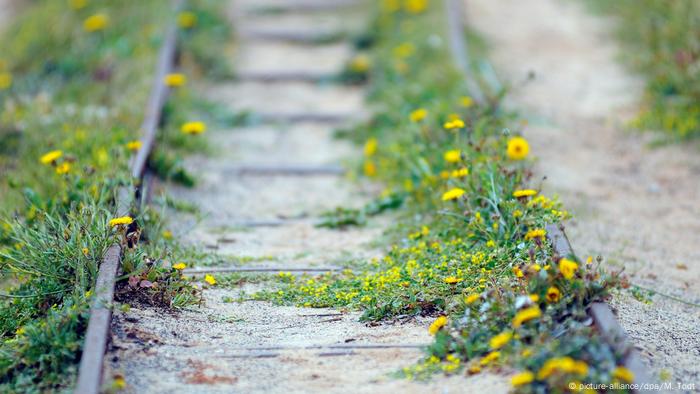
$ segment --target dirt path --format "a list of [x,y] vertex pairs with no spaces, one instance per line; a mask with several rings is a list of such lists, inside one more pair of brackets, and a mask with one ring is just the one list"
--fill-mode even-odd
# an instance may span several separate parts
[[[608,22],[592,16],[577,2],[552,0],[466,0],[467,22],[487,39],[496,68],[514,87],[508,105],[521,111],[530,120],[524,135],[530,140],[533,154],[538,157],[537,174],[548,177],[543,186],[546,194],[558,194],[575,216],[566,229],[580,256],[603,255],[610,270],[624,267],[632,282],[697,303],[700,299],[700,249],[697,244],[700,227],[700,157],[697,146],[670,146],[654,149],[648,147],[647,136],[624,131],[624,122],[637,111],[643,82],[634,78],[615,61],[618,49],[613,45]],[[672,377],[670,381],[700,384],[700,308],[691,307],[657,296],[647,305],[623,293],[614,299],[622,324],[642,350],[647,362],[655,372]],[[535,80],[525,82],[532,71]]]
[[[274,306],[266,302],[226,302],[267,285],[247,283],[237,288],[215,287],[204,291],[206,305],[174,315],[151,309],[133,307],[129,313],[117,313],[114,319],[109,374],[123,374],[130,392],[323,392],[462,392],[466,391],[505,392],[510,387],[507,377],[485,373],[472,377],[440,377],[428,383],[413,382],[389,376],[401,368],[415,363],[421,356],[420,348],[362,349],[362,344],[428,344],[431,340],[426,329],[432,319],[419,318],[408,322],[370,326],[358,321],[359,314],[333,310]],[[332,137],[333,129],[364,113],[361,88],[293,81],[263,82],[243,79],[209,88],[209,97],[231,106],[236,111],[249,110],[260,123],[234,129],[212,130],[207,134],[216,150],[216,154],[191,158],[188,165],[199,178],[198,186],[191,190],[171,187],[170,194],[199,206],[205,219],[198,221],[184,214],[176,214],[172,222],[181,224],[178,239],[216,251],[225,260],[252,260],[248,265],[285,266],[331,265],[382,254],[370,244],[381,235],[385,219],[375,219],[363,228],[341,231],[315,228],[312,223],[319,212],[339,205],[360,207],[376,190],[376,186],[353,183],[339,176],[281,176],[241,175],[235,171],[243,166],[338,165],[345,158],[358,154],[359,149]],[[247,8],[258,1],[232,1],[231,17],[239,38],[233,61],[241,78],[259,78],[261,74],[337,73],[351,53],[349,41],[316,46],[269,40],[271,33],[320,34],[360,27],[367,15],[349,10],[319,13],[253,14]],[[323,115],[321,121],[298,122],[300,115]]]

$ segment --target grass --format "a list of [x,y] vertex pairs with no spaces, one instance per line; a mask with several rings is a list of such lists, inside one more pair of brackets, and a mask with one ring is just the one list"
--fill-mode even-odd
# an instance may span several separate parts
[[[356,265],[342,272],[298,278],[284,273],[278,276],[279,285],[253,295],[257,299],[308,307],[337,307],[363,310],[363,320],[379,321],[417,314],[437,317],[429,329],[435,339],[423,361],[401,372],[406,378],[426,379],[435,373],[475,375],[484,370],[520,372],[512,377],[515,392],[567,392],[569,382],[608,383],[631,378],[620,364],[621,360],[590,326],[586,308],[591,302],[606,299],[619,280],[615,275],[606,274],[597,262],[580,260],[575,256],[555,256],[545,237],[544,226],[570,217],[558,201],[540,194],[533,179],[527,141],[521,137],[516,115],[501,110],[497,102],[488,106],[475,105],[447,50],[441,2],[384,2],[378,7],[367,46],[363,46],[361,68],[349,66],[369,82],[369,101],[375,111],[371,121],[342,134],[364,146],[364,158],[357,171],[386,185],[384,196],[403,196],[395,208],[399,219],[392,231],[398,239],[383,258]],[[363,211],[343,209],[326,216],[329,228],[362,223]]]
[[647,79],[646,88],[645,107],[633,124],[637,128],[660,130],[664,139],[678,141],[700,137],[700,44],[700,3],[693,0],[664,1],[660,0],[621,0],[617,1],[587,0],[595,11],[612,16],[616,24],[617,36],[624,45],[623,57],[630,67]]
[[[177,16],[167,0],[146,2],[94,0],[90,1],[50,1],[29,3],[0,38],[0,195],[0,287],[0,392],[49,392],[69,389],[74,381],[88,316],[92,290],[104,249],[123,238],[123,228],[110,226],[117,187],[130,184],[127,161],[137,140],[159,50],[167,24],[180,18],[183,47],[183,71],[194,80],[199,76],[218,77],[226,74],[217,49],[228,37],[228,26],[220,20],[217,2],[209,0],[190,1],[188,11]],[[185,253],[165,235],[163,214],[147,209],[136,216],[144,242],[125,252],[121,291],[174,308],[199,302],[199,290],[190,285],[171,265]],[[180,124],[201,116],[202,102],[185,87],[177,88],[168,103],[156,157],[177,157],[206,147],[201,140],[180,133]],[[180,162],[158,163],[162,176],[192,184]]]

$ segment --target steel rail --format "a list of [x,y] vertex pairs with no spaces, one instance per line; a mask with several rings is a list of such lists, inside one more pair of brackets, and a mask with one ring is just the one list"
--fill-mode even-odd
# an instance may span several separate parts
[[[104,358],[108,341],[112,314],[111,309],[113,301],[115,285],[123,250],[123,245],[119,242],[110,246],[103,256],[98,273],[80,362],[77,382],[74,392],[80,394],[95,394],[101,391]],[[129,169],[134,182],[134,186],[122,186],[117,189],[115,215],[119,217],[130,215],[134,201],[139,197],[141,183],[147,167],[147,162],[155,143],[158,127],[162,118],[162,110],[170,91],[164,82],[164,77],[174,69],[177,49],[177,28],[174,21],[167,31],[160,51],[154,80],[141,127],[141,146],[137,153],[130,160]],[[174,6],[175,10],[182,9],[185,0],[176,0]]]
[[[639,354],[616,319],[612,310],[608,304],[603,302],[594,302],[587,311],[604,340],[622,357],[623,364],[634,374],[634,392],[649,392],[653,386],[653,382]],[[448,32],[450,48],[455,64],[463,74],[469,90],[474,96],[474,100],[478,103],[485,103],[486,97],[470,74],[470,62],[467,41],[463,38],[465,34],[463,0],[444,0],[446,16],[448,24]],[[559,258],[568,257],[576,257],[562,225],[557,224],[546,225],[546,235],[552,246],[555,253]]]
[[[593,302],[587,310],[588,315],[592,318],[596,329],[613,350],[622,357],[623,365],[634,374],[633,391],[640,393],[651,392],[654,382],[642,361],[640,354],[636,349],[617,320],[611,307],[606,302]],[[561,224],[550,224],[545,226],[546,236],[552,245],[556,258],[575,258],[575,254]]]

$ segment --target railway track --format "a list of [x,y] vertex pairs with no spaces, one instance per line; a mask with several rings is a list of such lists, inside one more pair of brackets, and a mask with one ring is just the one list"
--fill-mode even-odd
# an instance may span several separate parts
[[[100,392],[103,382],[105,351],[111,334],[110,330],[115,283],[122,251],[118,243],[106,250],[99,272],[80,367],[76,392],[83,394]],[[177,31],[174,25],[168,31],[162,47],[151,93],[142,127],[142,146],[130,162],[130,169],[136,188],[122,187],[117,192],[116,216],[130,215],[135,202],[147,193],[148,177],[148,158],[156,142],[158,126],[169,92],[167,87],[162,83],[164,76],[173,71],[176,65],[177,47]],[[624,359],[625,366],[635,374],[635,382],[639,387],[652,382],[637,352],[615,319],[614,313],[606,303],[594,303],[588,311],[593,323],[601,334]],[[232,348],[235,353],[219,356],[226,358],[259,358],[278,357],[286,350],[315,350],[319,357],[354,355],[354,351],[403,349],[416,350],[428,344],[418,343],[365,343],[356,345],[350,344],[326,345],[248,347]],[[464,40],[463,12],[459,0],[445,0],[451,49],[457,66],[464,71],[464,76],[469,82],[474,98],[481,103],[488,102],[488,98],[470,76],[470,63]],[[260,176],[293,176],[297,177],[341,175],[345,172],[340,166],[244,166],[228,169],[237,175]],[[346,113],[271,113],[258,114],[259,120],[274,123],[293,123],[308,122],[337,124],[347,121],[349,117]],[[282,271],[317,272],[336,271],[339,267],[297,266],[260,267],[196,267],[186,270],[185,274],[201,274],[213,272],[278,272]],[[330,37],[337,38],[343,34],[332,33],[319,36],[305,33],[277,31],[248,31],[245,36],[256,40],[293,42],[313,45],[324,41]],[[328,80],[327,74],[301,72],[275,73],[264,72],[260,73],[251,72],[237,75],[240,80],[269,83],[278,83],[292,81],[315,82]],[[566,257],[574,254],[561,225],[553,224],[547,227],[547,236],[559,257]],[[304,3],[299,10],[307,12],[321,8],[346,7],[356,2],[341,1],[337,3]],[[285,221],[280,221],[277,226],[285,226]],[[318,317],[330,317],[321,313]],[[177,7],[181,7],[183,2],[178,2]]]

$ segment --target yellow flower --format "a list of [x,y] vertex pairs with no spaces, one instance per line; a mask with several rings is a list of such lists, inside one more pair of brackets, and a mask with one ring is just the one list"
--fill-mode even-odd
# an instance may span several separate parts
[[12,84],[13,78],[11,74],[7,72],[0,72],[0,90],[4,90],[9,88]]
[[562,258],[559,262],[559,267],[560,271],[565,278],[569,280],[572,279],[575,273],[578,268],[578,264],[575,262],[566,258]]
[[517,313],[513,319],[512,323],[513,327],[518,328],[524,323],[539,317],[541,316],[541,311],[538,306],[533,306],[522,310]]
[[367,162],[366,160],[363,166],[363,170],[364,174],[368,177],[372,177],[376,175],[377,169],[376,171],[376,166],[373,161],[368,160]]
[[542,380],[546,379],[554,373],[557,372],[570,373],[574,373],[581,376],[587,375],[588,371],[588,365],[584,362],[579,360],[575,360],[567,356],[562,357],[557,357],[547,360],[537,374],[537,379]]
[[198,121],[194,121],[196,122],[189,122],[185,123],[181,126],[181,130],[183,133],[192,135],[201,134],[205,132],[206,130],[206,124],[202,122]]
[[530,294],[529,296],[530,300],[534,303],[537,303],[539,300],[539,295],[537,294]]
[[193,12],[185,11],[186,12],[181,12],[178,16],[177,21],[179,26],[184,29],[189,29],[195,26],[197,22],[197,17]]
[[525,236],[525,240],[529,240],[537,238],[541,239],[546,235],[546,231],[543,229],[535,229],[527,232]]
[[486,365],[496,360],[500,357],[500,352],[498,351],[492,351],[481,359],[480,362],[481,366]]
[[459,150],[449,150],[444,153],[444,160],[448,162],[449,163],[455,163],[460,161],[461,157],[461,151]]
[[474,103],[474,101],[471,97],[467,96],[462,96],[460,99],[460,105],[463,107],[467,108],[471,107]]
[[529,371],[525,371],[512,376],[511,381],[512,386],[517,387],[528,384],[534,381],[534,374]]
[[162,233],[163,238],[168,240],[171,239],[172,239],[173,235],[171,231],[168,230],[164,230]]
[[129,216],[123,216],[125,217],[120,217],[111,219],[109,222],[109,226],[112,227],[122,225],[128,225],[132,223],[133,223],[133,219]]
[[469,169],[465,167],[464,167],[457,170],[453,170],[451,174],[451,177],[455,178],[464,177],[468,175],[469,175]]
[[454,188],[442,194],[442,200],[445,201],[454,200],[459,198],[465,194],[466,193],[464,189],[458,188]]
[[88,248],[84,248],[86,247],[82,248],[82,253],[85,254],[83,255],[87,257],[89,253],[89,252]]
[[370,59],[367,55],[363,54],[358,54],[351,59],[349,66],[350,70],[357,73],[363,73],[369,70],[371,63]]
[[522,271],[519,267],[514,267],[512,270],[516,278],[522,278],[524,275]]
[[366,142],[364,146],[364,152],[365,156],[369,157],[374,155],[375,154],[377,150],[378,142],[376,138],[369,138]]
[[131,141],[126,144],[127,149],[131,151],[137,151],[141,148],[142,144],[140,140],[133,140],[135,141]]
[[473,294],[468,295],[465,299],[466,304],[469,305],[475,302],[480,298],[480,294],[473,293]]
[[451,120],[444,123],[443,126],[445,129],[449,130],[466,127],[464,121],[458,118],[457,119]]
[[511,332],[505,331],[491,338],[489,342],[490,347],[495,350],[502,348],[505,345],[512,339],[513,335]]
[[164,78],[164,82],[166,86],[173,87],[180,87],[184,85],[187,81],[187,79],[185,75],[181,73],[173,73],[166,75]]
[[507,147],[507,155],[509,159],[516,160],[521,160],[527,157],[529,150],[529,145],[526,139],[519,137],[513,137],[508,140]]
[[63,153],[61,150],[55,150],[49,152],[45,154],[40,158],[40,162],[43,164],[50,164],[54,162],[61,157],[62,157]]
[[430,325],[428,330],[430,334],[430,335],[434,335],[443,327],[447,324],[447,317],[443,316],[440,316]]
[[408,13],[418,14],[424,12],[426,9],[428,4],[428,0],[404,0],[404,8]]
[[628,383],[632,383],[634,380],[634,373],[627,368],[622,366],[618,366],[613,370],[612,375],[613,377]]
[[68,173],[71,169],[71,165],[68,163],[65,162],[57,166],[55,170],[56,174],[61,175]]
[[206,274],[204,280],[207,283],[212,286],[216,284],[217,283],[215,279],[212,275]]
[[109,21],[108,16],[104,14],[96,14],[89,17],[84,21],[83,26],[85,31],[90,32],[94,32],[102,30],[106,27]]
[[414,122],[419,122],[426,118],[427,114],[427,110],[423,109],[422,107],[411,112],[409,116],[410,121]]
[[548,302],[558,302],[560,298],[561,294],[559,289],[553,286],[549,287],[546,294],[546,298]]
[[398,58],[405,58],[409,57],[415,53],[415,47],[412,43],[408,42],[401,44],[394,48],[393,51],[394,56]]
[[452,276],[451,276],[444,279],[444,282],[448,284],[455,284],[461,282],[463,279]]
[[70,0],[70,6],[75,10],[79,10],[87,6],[87,0]]
[[513,197],[519,198],[522,197],[526,197],[536,195],[538,192],[536,190],[530,189],[524,189],[522,190],[517,190],[513,193]]
[[173,268],[177,270],[182,270],[186,268],[186,264],[185,264],[181,262],[172,266],[172,268]]

